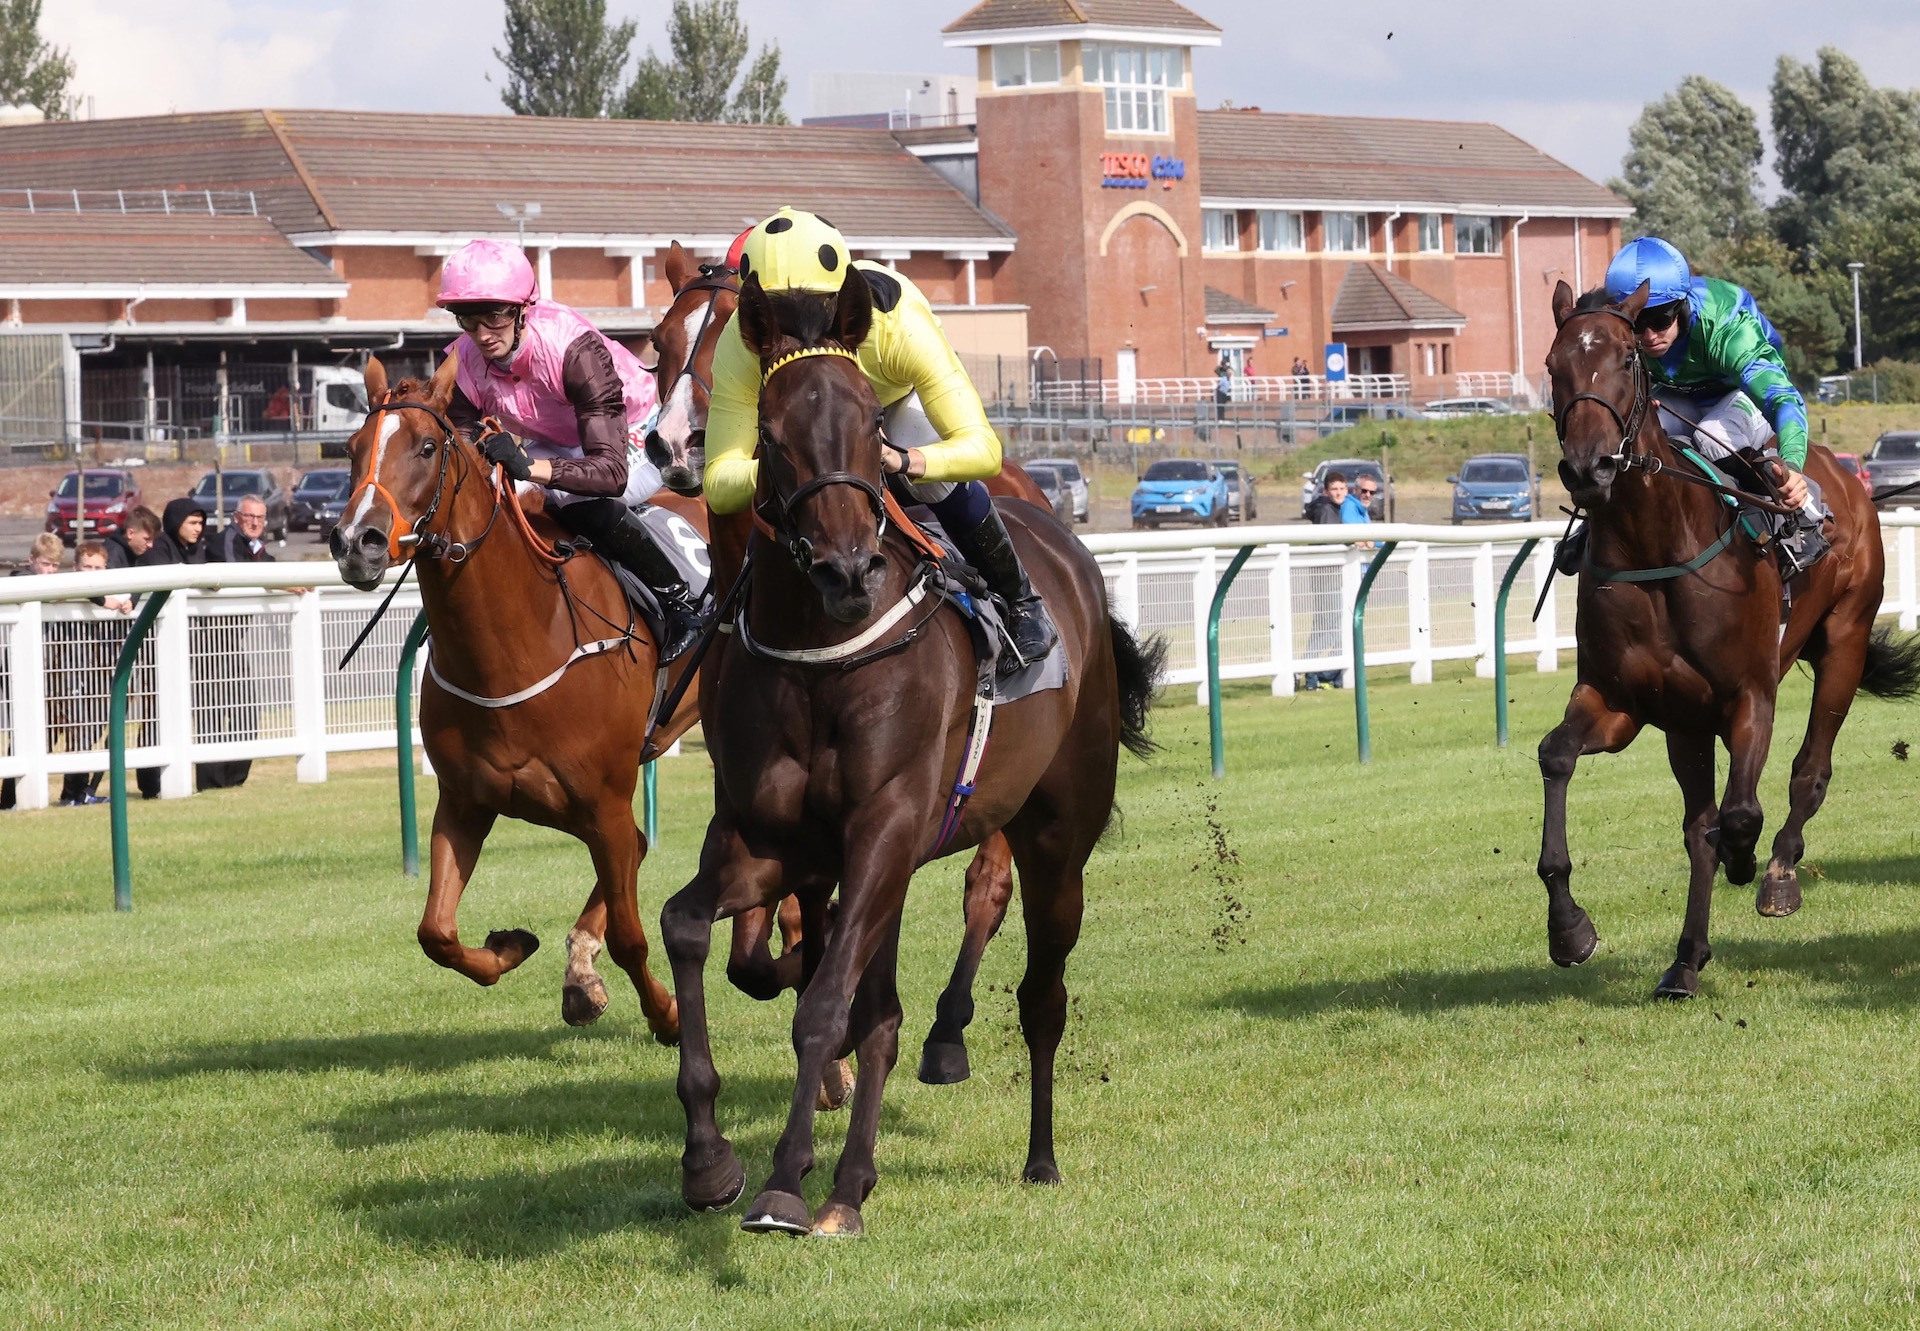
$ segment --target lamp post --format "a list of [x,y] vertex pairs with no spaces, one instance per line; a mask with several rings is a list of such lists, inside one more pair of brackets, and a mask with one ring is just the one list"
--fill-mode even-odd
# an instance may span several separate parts
[[525,249],[524,239],[527,220],[540,218],[543,206],[535,200],[520,204],[496,203],[496,209],[516,225],[517,243],[521,249]]
[[1846,265],[1852,276],[1853,311],[1855,326],[1854,353],[1854,366],[1857,373],[1863,366],[1861,305],[1860,300],[1860,274],[1865,265],[1861,262],[1855,261]]

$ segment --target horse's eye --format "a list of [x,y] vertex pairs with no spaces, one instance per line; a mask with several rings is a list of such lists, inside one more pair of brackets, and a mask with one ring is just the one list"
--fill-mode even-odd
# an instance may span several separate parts
[[422,440],[420,448],[420,456],[425,457],[432,456],[438,443],[436,438],[429,436]]

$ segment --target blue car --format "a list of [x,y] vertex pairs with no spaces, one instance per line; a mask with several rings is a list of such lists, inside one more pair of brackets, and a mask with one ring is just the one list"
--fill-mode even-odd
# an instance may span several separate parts
[[1229,517],[1229,490],[1225,476],[1209,462],[1186,459],[1163,459],[1148,466],[1131,497],[1132,528],[1145,529],[1169,523],[1187,522],[1225,527]]
[[1485,454],[1469,458],[1458,475],[1447,478],[1453,486],[1452,521],[1455,525],[1474,520],[1517,521],[1531,520],[1534,514],[1534,479],[1525,456],[1518,454]]

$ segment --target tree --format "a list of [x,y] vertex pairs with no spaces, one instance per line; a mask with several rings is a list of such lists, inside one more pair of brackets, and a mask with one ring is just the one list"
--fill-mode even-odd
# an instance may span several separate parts
[[664,61],[649,48],[621,100],[619,114],[637,119],[671,119],[706,122],[788,123],[783,107],[786,87],[777,46],[763,44],[736,93],[734,88],[750,46],[748,30],[738,17],[738,0],[675,0],[668,30],[670,58]]
[[606,19],[606,0],[506,0],[505,49],[494,52],[507,72],[501,100],[514,114],[598,118],[613,113],[618,100],[619,84],[637,26],[632,20],[610,25]]
[[0,104],[37,106],[49,119],[68,119],[78,99],[68,91],[75,69],[67,53],[46,43],[39,34],[42,0],[0,0]]
[[1724,86],[1698,75],[1685,78],[1674,91],[1645,107],[1630,131],[1630,150],[1623,162],[1624,179],[1609,183],[1635,205],[1637,226],[1643,233],[1661,236],[1689,255],[1762,233],[1767,220],[1759,202],[1757,169],[1764,151],[1754,112]]
[[1920,98],[1911,93],[1872,87],[1857,63],[1834,47],[1819,50],[1816,68],[1782,55],[1770,91],[1776,162],[1784,193],[1774,211],[1779,236],[1790,248],[1803,251],[1823,241],[1825,232],[1844,218],[1873,215],[1913,188],[1920,175]]
[[1782,336],[1789,374],[1804,386],[1832,367],[1848,333],[1834,303],[1831,283],[1795,270],[1794,255],[1772,235],[1754,234],[1737,241],[1712,247],[1698,255],[1699,270],[1744,286]]

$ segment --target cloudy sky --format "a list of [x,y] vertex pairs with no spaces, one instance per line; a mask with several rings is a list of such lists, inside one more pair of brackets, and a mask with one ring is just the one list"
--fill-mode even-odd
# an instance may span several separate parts
[[[1850,53],[1878,84],[1909,87],[1920,81],[1920,5],[1852,0],[1751,0],[1739,5],[1621,0],[1605,5],[1547,0],[1475,0],[1471,3],[1301,3],[1296,0],[1190,0],[1190,6],[1224,29],[1223,46],[1199,52],[1195,87],[1203,107],[1226,101],[1276,110],[1492,121],[1599,180],[1617,173],[1629,126],[1643,104],[1696,72],[1732,87],[1764,117],[1768,83],[1780,54],[1805,60],[1829,43]],[[501,0],[50,0],[43,13],[43,33],[77,62],[77,86],[100,116],[259,106],[470,112],[500,112],[493,47],[500,42]],[[790,80],[789,114],[806,115],[811,75],[838,71],[966,72],[966,53],[943,48],[938,29],[967,8],[967,0],[740,0],[755,41],[778,40]],[[640,21],[639,45],[663,46],[667,0],[608,0],[611,14]]]

